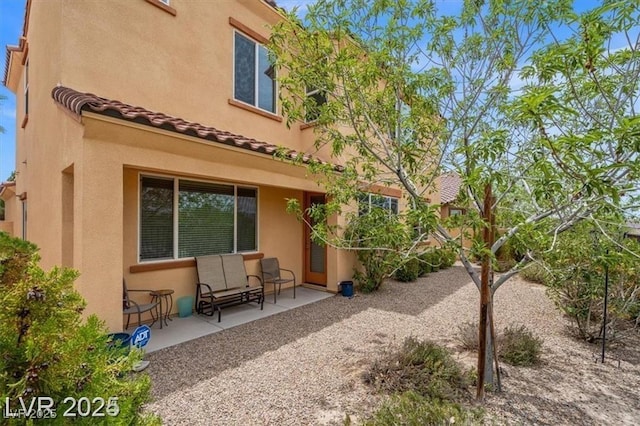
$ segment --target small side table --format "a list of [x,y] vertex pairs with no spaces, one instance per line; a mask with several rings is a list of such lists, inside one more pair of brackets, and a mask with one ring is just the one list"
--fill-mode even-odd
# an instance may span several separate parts
[[[169,316],[172,309],[173,304],[173,300],[172,296],[174,293],[174,289],[161,289],[159,290],[151,291],[150,294],[152,296],[153,300],[157,300],[159,303],[159,311],[160,327],[162,330],[163,323],[168,326],[167,320],[172,320]],[[163,314],[163,299],[164,301],[166,310]]]

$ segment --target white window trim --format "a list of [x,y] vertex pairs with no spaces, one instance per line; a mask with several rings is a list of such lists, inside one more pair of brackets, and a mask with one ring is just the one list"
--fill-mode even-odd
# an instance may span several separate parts
[[[321,89],[317,88],[315,89],[306,91],[305,97],[308,98],[316,94],[321,93]],[[306,114],[307,112],[305,110],[305,123],[313,123],[317,121],[319,119],[317,118],[316,118],[312,120],[306,120]],[[325,104],[327,100],[326,99],[326,94],[325,97]]]
[[168,6],[170,5],[170,0],[157,0],[164,4]]
[[[266,46],[245,33],[234,28],[233,33],[232,64],[232,98],[233,100],[273,115],[277,115],[278,107],[277,97],[278,89],[277,80],[274,80],[274,92],[273,97],[274,107],[274,111],[262,108],[259,105],[259,46],[261,46],[268,50]],[[254,53],[256,62],[254,69],[254,94],[255,104],[251,104],[236,98],[235,89],[235,55],[236,47],[235,43],[236,37],[235,38],[236,33],[239,34],[254,43]]]
[[[230,182],[210,180],[186,177],[181,177],[174,175],[152,173],[138,172],[137,183],[138,188],[137,193],[137,238],[136,242],[137,260],[139,264],[171,262],[177,260],[194,259],[194,257],[179,257],[179,238],[178,234],[179,222],[178,204],[179,202],[179,181],[184,180],[214,184],[226,185],[234,187],[234,231],[234,239],[233,243],[234,253],[238,253],[237,248],[237,193],[238,187],[256,189],[256,248],[252,251],[244,251],[239,253],[247,254],[260,252],[260,226],[259,228],[260,214],[259,200],[260,198],[260,188],[256,186],[245,184],[239,184]],[[169,179],[173,180],[173,258],[155,259],[142,260],[140,257],[141,227],[141,191],[142,187],[141,182],[142,177]]]
[[368,209],[370,212],[372,205],[372,197],[374,197],[378,196],[384,198],[386,202],[386,200],[396,200],[397,208],[398,212],[394,212],[389,208],[388,210],[385,206],[385,210],[392,214],[398,214],[400,209],[400,199],[396,197],[380,194],[373,193],[369,192],[364,192],[367,196],[367,201]]

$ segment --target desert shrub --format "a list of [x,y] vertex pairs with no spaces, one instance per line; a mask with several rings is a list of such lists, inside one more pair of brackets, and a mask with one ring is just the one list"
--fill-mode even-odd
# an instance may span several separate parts
[[449,248],[444,248],[440,249],[440,257],[442,265],[442,268],[448,268],[452,266],[455,262],[456,258],[456,253],[453,249]]
[[438,271],[442,265],[442,261],[439,250],[435,249],[429,249],[420,255],[419,260],[420,258],[421,275],[427,273]]
[[505,329],[498,345],[500,358],[509,364],[516,366],[531,366],[539,363],[542,350],[543,340],[537,337],[523,325],[519,326],[510,326]]
[[430,273],[433,271],[432,264],[430,257],[431,257],[430,251],[429,251],[421,253],[418,257],[420,270],[420,276]]
[[390,277],[402,260],[401,254],[407,243],[409,234],[406,225],[402,223],[396,215],[390,214],[382,208],[372,208],[368,213],[353,217],[349,222],[345,235],[351,246],[358,248],[355,253],[363,269],[354,271],[354,279],[357,283],[360,291],[367,293],[377,290],[386,278]]
[[477,350],[479,346],[479,327],[478,322],[466,322],[458,326],[457,340],[460,344],[462,349],[467,350]]
[[542,284],[547,284],[551,279],[551,275],[544,265],[537,262],[535,263],[531,263],[518,273],[524,279],[531,282]]
[[470,374],[463,371],[447,349],[429,341],[420,342],[414,338],[407,338],[400,349],[391,353],[386,357],[375,362],[363,378],[365,382],[383,391],[391,393],[400,393],[408,391],[412,391],[424,397],[435,399],[457,401],[467,397],[469,393],[467,388],[471,383]]
[[474,409],[468,409],[457,403],[453,402],[427,398],[413,391],[407,391],[394,397],[375,412],[371,418],[363,423],[368,426],[414,425],[475,424],[480,424],[483,417],[483,412],[482,408]]
[[416,280],[420,276],[421,270],[421,263],[418,258],[412,257],[405,261],[401,267],[396,271],[395,276],[396,279],[403,282],[412,282]]
[[[72,286],[78,272],[64,268],[54,268],[47,273],[38,266],[37,248],[32,244],[0,233],[0,349],[0,401],[10,401],[8,409],[18,409],[20,396],[28,404],[32,397],[48,397],[59,403],[67,397],[76,398],[87,397],[91,400],[100,396],[105,401],[115,397],[119,408],[118,417],[105,417],[105,421],[112,421],[119,424],[160,423],[156,418],[141,415],[140,408],[149,398],[150,380],[146,374],[131,375],[131,370],[134,363],[140,359],[141,353],[138,349],[127,353],[109,348],[107,332],[103,323],[93,315],[84,320],[80,317],[86,303]],[[95,418],[74,418],[77,424],[95,424]],[[65,423],[67,419],[59,413],[57,419],[50,419],[48,423]],[[13,422],[20,423],[18,418],[7,422]]]

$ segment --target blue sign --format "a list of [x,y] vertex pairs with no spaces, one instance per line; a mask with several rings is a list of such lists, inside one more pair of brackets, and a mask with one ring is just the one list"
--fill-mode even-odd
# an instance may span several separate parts
[[131,339],[131,344],[136,347],[141,348],[147,345],[151,337],[151,330],[148,325],[143,325],[136,328],[132,334]]

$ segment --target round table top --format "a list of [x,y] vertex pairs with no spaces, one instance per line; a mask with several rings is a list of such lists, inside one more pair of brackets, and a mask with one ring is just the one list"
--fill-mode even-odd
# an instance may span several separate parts
[[161,289],[159,290],[152,291],[149,293],[153,296],[166,296],[170,295],[174,293],[174,290],[172,289]]

